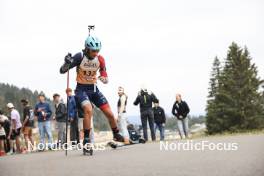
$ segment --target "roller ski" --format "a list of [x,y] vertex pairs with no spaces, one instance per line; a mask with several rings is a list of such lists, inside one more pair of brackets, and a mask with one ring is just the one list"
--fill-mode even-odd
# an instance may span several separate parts
[[91,144],[90,139],[86,138],[83,140],[83,155],[89,154],[91,157],[93,154],[93,144]]
[[138,142],[134,141],[131,141],[130,139],[129,143],[120,143],[122,144],[112,141],[108,142],[107,145],[108,146],[112,148],[112,149],[116,149],[122,147],[133,145],[138,144],[145,144],[146,141],[144,139],[140,139]]
[[[118,133],[114,134],[114,140],[107,143],[107,146],[111,147],[113,149],[117,149],[117,148],[131,145],[138,144],[144,144],[146,143],[145,139],[141,138],[141,134],[140,136],[137,131],[136,131],[133,126],[133,129],[128,129],[129,134],[129,138],[130,138],[128,143],[125,143],[124,140],[123,136],[122,136]],[[120,143],[121,141],[121,145]]]
[[137,143],[132,142],[134,141],[129,140],[129,142],[125,142],[123,136],[117,133],[117,134],[114,135],[114,137],[113,141],[108,142],[107,145],[108,146],[112,148],[112,149],[116,149],[116,148],[132,145]]
[[109,146],[114,149],[115,149],[120,146],[118,143],[118,142],[123,144],[120,144],[123,146],[127,144],[124,144],[125,141],[123,136],[118,133],[118,131],[113,131],[113,141],[107,143],[107,146]]
[[116,149],[121,147],[133,145],[138,143],[136,143],[132,142],[134,141],[129,141],[129,143],[118,143],[114,141],[111,141],[107,143],[107,146],[111,147],[112,149]]

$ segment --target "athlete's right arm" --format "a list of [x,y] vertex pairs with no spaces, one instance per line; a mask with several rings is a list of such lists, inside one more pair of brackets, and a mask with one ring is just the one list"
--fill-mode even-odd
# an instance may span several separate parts
[[60,71],[61,74],[65,73],[70,69],[76,66],[80,65],[82,58],[82,53],[78,53],[73,56],[72,57],[70,53],[66,55],[64,59],[65,63],[61,66]]

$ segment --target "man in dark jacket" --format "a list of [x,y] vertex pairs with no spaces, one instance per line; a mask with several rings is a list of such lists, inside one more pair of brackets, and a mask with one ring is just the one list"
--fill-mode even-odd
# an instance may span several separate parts
[[184,101],[183,102],[180,94],[176,94],[176,101],[173,106],[172,110],[172,114],[177,118],[177,123],[179,132],[181,139],[183,139],[185,134],[186,139],[187,137],[188,139],[188,120],[187,116],[190,111],[188,104]]
[[62,99],[61,99],[59,94],[54,94],[53,96],[53,100],[55,104],[55,116],[58,132],[58,145],[59,143],[64,144],[66,141],[66,128],[67,110],[66,106],[63,102]]
[[152,141],[155,141],[156,139],[154,127],[154,116],[152,108],[152,104],[158,101],[155,95],[147,90],[146,88],[142,88],[137,97],[135,101],[134,100],[134,105],[140,105],[141,121],[142,125],[144,138],[147,142],[148,139],[147,124],[148,121],[150,129]]
[[164,139],[164,134],[165,128],[166,118],[165,113],[163,108],[159,106],[159,102],[158,102],[153,105],[155,105],[153,109],[154,115],[155,129],[155,133],[158,128],[160,132],[160,140],[163,141]]

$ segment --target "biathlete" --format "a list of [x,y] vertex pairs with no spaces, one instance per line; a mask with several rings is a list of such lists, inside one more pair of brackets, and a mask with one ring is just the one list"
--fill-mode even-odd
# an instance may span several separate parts
[[[75,92],[77,103],[79,103],[82,108],[84,115],[83,125],[84,131],[84,136],[83,145],[85,146],[90,143],[91,122],[92,114],[92,103],[98,107],[104,113],[108,120],[111,127],[113,133],[113,137],[114,141],[120,142],[124,142],[123,136],[119,134],[119,130],[117,127],[117,122],[105,96],[101,93],[97,86],[97,72],[99,71],[100,75],[98,79],[105,84],[109,83],[108,82],[108,76],[106,70],[105,61],[103,57],[99,53],[101,46],[101,42],[97,37],[93,36],[88,36],[85,41],[85,49],[81,52],[78,53],[73,56],[70,53],[65,56],[65,62],[60,69],[60,73],[66,73],[70,69],[76,67],[77,72],[77,76],[76,78],[77,84]],[[84,152],[85,154],[85,147]]]

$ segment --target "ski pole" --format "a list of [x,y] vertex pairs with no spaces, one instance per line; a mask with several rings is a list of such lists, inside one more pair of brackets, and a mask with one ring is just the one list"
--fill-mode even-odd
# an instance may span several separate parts
[[[68,142],[68,127],[69,113],[69,97],[67,92],[66,91],[67,95],[67,112],[66,127],[66,147],[65,154],[67,157]],[[70,89],[69,88],[69,71],[68,69],[67,76],[67,89],[66,90]]]

